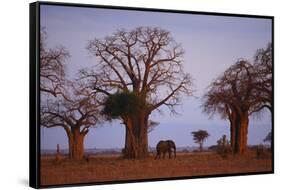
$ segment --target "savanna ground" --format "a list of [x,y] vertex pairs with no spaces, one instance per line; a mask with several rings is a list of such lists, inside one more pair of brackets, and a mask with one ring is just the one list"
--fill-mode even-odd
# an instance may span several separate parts
[[264,158],[257,158],[255,151],[248,151],[244,156],[234,156],[230,155],[227,159],[224,159],[214,152],[190,153],[178,153],[177,158],[175,159],[168,159],[166,154],[166,159],[154,160],[154,156],[151,154],[149,158],[141,160],[128,160],[120,158],[120,155],[93,155],[89,157],[89,161],[73,162],[65,158],[59,163],[54,163],[55,156],[41,156],[41,185],[54,185],[61,184],[84,183],[93,182],[112,181],[125,180],[148,179],[158,178],[177,177],[185,176],[189,177],[196,176],[222,174],[262,172],[268,172],[272,171],[272,164],[271,155],[269,152]]

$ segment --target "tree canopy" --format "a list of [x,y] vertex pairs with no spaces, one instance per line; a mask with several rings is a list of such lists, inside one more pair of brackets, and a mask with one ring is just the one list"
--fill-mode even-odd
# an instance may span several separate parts
[[145,27],[139,27],[131,31],[119,30],[114,34],[103,39],[90,40],[87,48],[91,54],[95,55],[99,61],[94,70],[85,69],[81,71],[82,77],[87,79],[89,83],[100,83],[94,90],[105,94],[106,95],[113,94],[119,91],[126,92],[133,92],[145,96],[146,101],[150,103],[146,108],[150,111],[158,108],[162,105],[166,105],[172,110],[180,101],[180,95],[191,95],[192,91],[191,87],[192,81],[190,75],[184,72],[183,65],[183,60],[182,56],[184,52],[180,44],[175,42],[168,31],[159,28]]
[[70,56],[69,52],[62,46],[58,46],[55,48],[48,48],[46,44],[47,35],[46,31],[43,27],[40,32],[40,91],[43,92],[56,96],[61,93],[62,84],[65,80],[65,63],[66,59]]
[[102,113],[106,115],[110,118],[118,118],[124,116],[135,116],[142,110],[140,109],[145,109],[145,103],[136,93],[132,92],[123,92],[121,93],[116,93],[109,96],[106,100],[104,104],[104,109],[103,107]]

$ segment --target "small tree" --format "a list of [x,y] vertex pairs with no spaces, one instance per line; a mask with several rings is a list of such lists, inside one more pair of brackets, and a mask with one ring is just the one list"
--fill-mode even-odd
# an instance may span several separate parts
[[203,144],[206,138],[210,136],[208,132],[204,130],[199,130],[197,131],[193,131],[192,133],[194,142],[199,144],[199,149],[202,153],[203,149]]

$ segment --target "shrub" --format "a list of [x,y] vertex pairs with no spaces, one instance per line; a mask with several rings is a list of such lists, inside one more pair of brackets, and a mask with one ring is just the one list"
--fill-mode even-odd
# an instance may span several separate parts
[[106,100],[104,106],[104,108],[101,113],[113,119],[117,118],[121,116],[133,116],[137,115],[140,111],[141,110],[145,108],[145,100],[139,95],[133,92],[123,92],[119,93],[116,93],[109,96]]
[[217,142],[217,152],[223,159],[227,159],[229,154],[232,152],[230,144],[231,143],[227,140],[226,135],[223,135],[222,138],[220,138]]

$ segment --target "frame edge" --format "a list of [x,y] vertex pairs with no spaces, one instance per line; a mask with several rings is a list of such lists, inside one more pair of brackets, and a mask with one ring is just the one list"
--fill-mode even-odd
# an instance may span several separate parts
[[38,131],[38,92],[37,88],[38,82],[38,52],[37,52],[39,41],[38,37],[39,17],[38,12],[39,2],[34,2],[29,4],[29,62],[29,118],[29,186],[35,188],[39,188],[40,184],[39,169],[39,161],[38,152],[39,148],[38,139],[39,139],[38,134],[41,135]]

